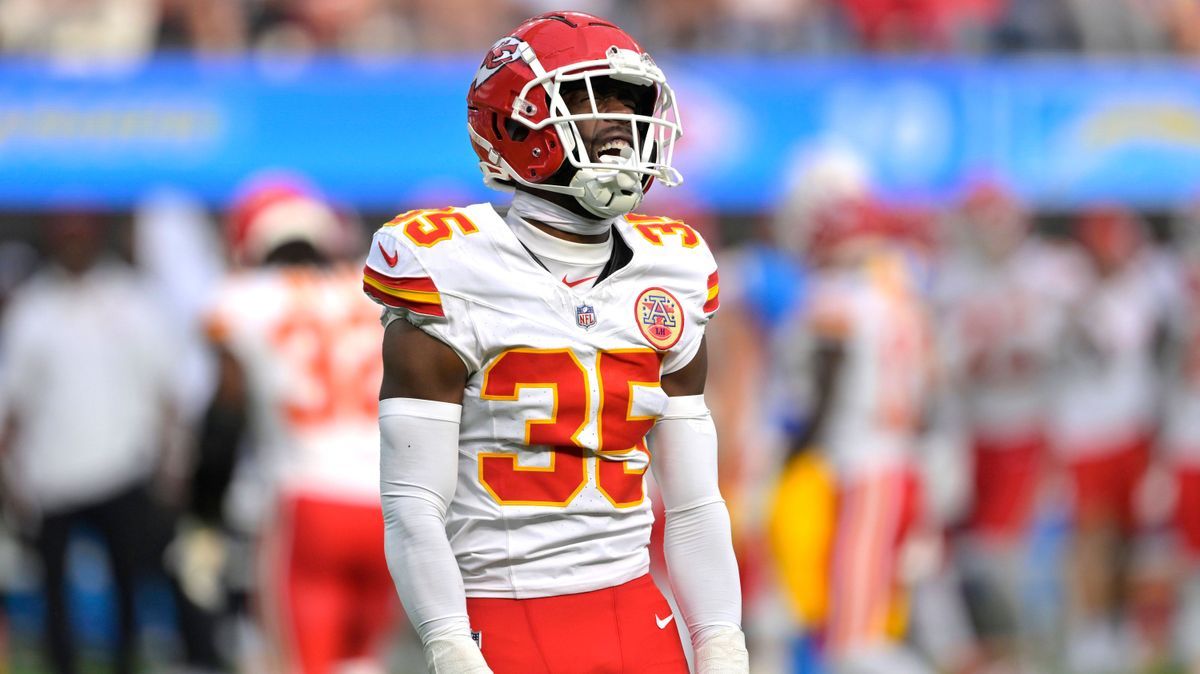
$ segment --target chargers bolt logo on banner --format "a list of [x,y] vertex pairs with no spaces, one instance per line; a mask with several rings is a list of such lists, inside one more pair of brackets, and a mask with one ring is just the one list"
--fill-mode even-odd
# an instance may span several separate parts
[[596,324],[596,314],[592,305],[584,304],[576,308],[576,317],[577,325],[583,329],[588,330]]
[[683,332],[684,318],[679,302],[672,294],[661,288],[649,288],[641,293],[635,304],[635,316],[642,334],[655,349],[664,350],[669,349],[678,342]]

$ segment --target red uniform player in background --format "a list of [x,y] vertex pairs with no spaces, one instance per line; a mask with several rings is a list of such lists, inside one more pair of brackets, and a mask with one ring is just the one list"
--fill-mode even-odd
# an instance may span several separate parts
[[357,272],[339,262],[348,229],[326,202],[296,180],[266,179],[248,188],[231,213],[229,231],[237,270],[221,288],[209,317],[209,329],[221,359],[217,403],[246,415],[249,441],[262,482],[253,485],[263,505],[257,576],[258,608],[286,673],[327,674],[355,664],[359,671],[383,671],[379,652],[398,612],[383,552],[383,524],[379,509],[376,398],[381,375],[376,346],[382,334],[375,307],[359,293]]

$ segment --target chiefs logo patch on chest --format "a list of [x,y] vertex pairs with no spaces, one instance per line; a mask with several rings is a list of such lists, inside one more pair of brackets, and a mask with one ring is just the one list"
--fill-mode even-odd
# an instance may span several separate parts
[[638,297],[635,303],[635,317],[642,334],[652,346],[659,350],[666,350],[674,346],[679,340],[682,334],[684,325],[684,314],[678,301],[669,291],[655,287],[644,290]]

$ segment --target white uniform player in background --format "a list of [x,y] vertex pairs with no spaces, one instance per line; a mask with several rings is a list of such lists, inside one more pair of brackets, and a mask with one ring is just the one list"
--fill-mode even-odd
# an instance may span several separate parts
[[376,308],[359,293],[357,270],[338,263],[347,229],[332,210],[309,189],[293,181],[266,179],[250,186],[230,215],[230,235],[235,261],[242,266],[221,288],[208,319],[209,332],[221,351],[223,365],[217,395],[218,403],[244,411],[261,483],[239,482],[233,490],[257,490],[264,507],[258,563],[258,607],[287,672],[307,674],[353,671],[381,671],[380,650],[398,612],[383,552],[383,524],[379,506],[376,399],[382,372],[376,348],[382,334]]
[[827,661],[836,672],[904,672],[929,670],[903,647],[900,556],[905,541],[922,516],[915,457],[931,377],[931,340],[929,320],[912,272],[900,248],[891,241],[894,226],[869,199],[853,199],[830,211],[810,232],[808,246],[815,265],[813,295],[802,329],[814,343],[814,404],[809,431],[794,442],[797,453],[814,446],[824,453],[833,473],[836,492],[832,538],[827,572],[828,596],[821,641]]
[[[564,11],[534,17],[494,44],[476,74],[467,97],[470,135],[488,185],[517,190],[506,214],[487,204],[404,213],[376,232],[364,270],[363,289],[385,308],[384,381],[380,394],[381,473],[389,565],[408,616],[422,638],[429,668],[436,673],[687,672],[677,625],[687,627],[699,673],[746,673],[749,667],[740,625],[740,594],[727,510],[717,487],[715,429],[702,396],[706,371],[704,327],[718,307],[717,265],[702,238],[682,221],[632,215],[651,179],[673,186],[681,177],[670,165],[674,140],[681,134],[674,98],[662,72],[628,35],[602,18]],[[680,613],[678,621],[648,574],[651,513],[643,475],[652,468],[665,505],[665,553]]]
[[958,551],[985,659],[1013,662],[1021,610],[1019,581],[1025,539],[1037,502],[1046,460],[1048,412],[1062,320],[1062,255],[1031,233],[1028,217],[1015,198],[996,185],[982,185],[966,198],[955,233],[959,244],[939,274],[935,293],[939,317],[939,336],[946,378],[968,440],[972,459],[971,498]]
[[1176,271],[1177,302],[1172,313],[1171,358],[1168,372],[1166,414],[1162,437],[1159,444],[1163,451],[1164,462],[1174,478],[1176,489],[1176,506],[1172,518],[1179,569],[1178,612],[1176,622],[1175,638],[1178,654],[1192,672],[1200,671],[1200,643],[1194,635],[1200,634],[1200,205],[1193,205],[1190,210],[1179,215],[1174,231],[1180,263]]
[[1160,413],[1160,370],[1157,360],[1165,326],[1169,283],[1160,259],[1154,252],[1145,226],[1127,211],[1109,207],[1083,213],[1076,227],[1083,255],[1078,272],[1079,284],[1068,306],[1063,341],[1063,364],[1058,373],[1051,432],[1052,447],[1072,486],[1073,541],[1068,571],[1068,665],[1077,671],[1130,671],[1137,666],[1129,660],[1136,655],[1134,631],[1123,611],[1128,592],[1128,570],[1141,519],[1137,496],[1151,459]]

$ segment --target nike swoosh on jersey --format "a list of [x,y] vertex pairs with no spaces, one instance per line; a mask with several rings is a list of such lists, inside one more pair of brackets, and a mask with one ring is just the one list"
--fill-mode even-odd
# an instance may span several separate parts
[[664,618],[659,618],[656,613],[655,620],[657,625],[660,630],[666,628],[668,624],[672,621],[674,617],[673,613]]
[[381,242],[377,242],[378,247],[389,267],[395,267],[398,262],[399,253],[394,253],[390,255],[388,253],[384,248]]
[[584,278],[574,281],[568,281],[565,274],[561,281],[569,287],[575,287],[582,283],[596,278],[596,276],[588,277]]

